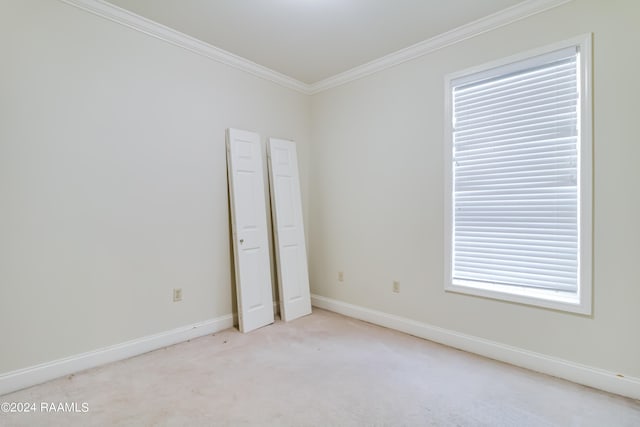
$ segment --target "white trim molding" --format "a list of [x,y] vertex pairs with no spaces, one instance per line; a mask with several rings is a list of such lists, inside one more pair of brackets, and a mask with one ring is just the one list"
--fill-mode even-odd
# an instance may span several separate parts
[[233,316],[230,314],[216,318],[118,344],[25,368],[6,373],[0,375],[0,396],[51,380],[98,366],[132,357],[202,336],[218,332],[233,327]]
[[399,331],[418,337],[500,361],[602,390],[635,399],[640,399],[640,378],[629,377],[616,373],[508,345],[461,333],[398,316],[347,303],[318,295],[312,294],[312,306],[323,309]]
[[283,74],[268,68],[190,36],[138,15],[103,0],[59,0],[65,3],[154,37],[213,60],[235,68],[280,85],[306,94],[309,92],[309,85]]
[[456,28],[413,45],[320,81],[310,85],[310,93],[315,94],[350,82],[423,56],[443,48],[534,15],[562,5],[573,0],[528,0]]
[[567,3],[573,0],[528,0],[395,52],[312,84],[305,83],[175,30],[126,10],[103,0],[58,0],[65,3],[185,49],[200,55],[294,90],[309,95],[315,94],[331,88],[336,87],[425,55],[445,47]]

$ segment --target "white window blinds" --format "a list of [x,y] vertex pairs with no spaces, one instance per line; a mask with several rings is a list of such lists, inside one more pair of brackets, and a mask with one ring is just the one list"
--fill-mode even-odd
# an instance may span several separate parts
[[575,46],[464,77],[451,81],[453,117],[452,279],[454,284],[485,283],[577,292],[579,276],[579,199],[578,124],[579,110],[578,52]]

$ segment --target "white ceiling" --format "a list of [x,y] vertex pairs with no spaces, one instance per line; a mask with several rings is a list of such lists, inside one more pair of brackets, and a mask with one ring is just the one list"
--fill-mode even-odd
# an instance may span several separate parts
[[360,65],[522,2],[521,0],[217,0],[109,0],[109,2],[135,13],[308,84],[317,82]]

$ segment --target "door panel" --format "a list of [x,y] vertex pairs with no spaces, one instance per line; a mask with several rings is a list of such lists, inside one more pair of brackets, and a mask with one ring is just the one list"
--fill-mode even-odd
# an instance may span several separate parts
[[294,203],[293,199],[291,177],[286,177],[280,176],[276,178],[277,182],[276,183],[278,190],[276,202],[279,216],[279,224],[282,229],[288,229],[290,230],[295,229],[295,209],[293,203]]
[[272,288],[263,175],[262,154],[259,134],[235,129],[227,129],[227,152],[232,223],[232,240],[235,261],[239,324],[241,332],[248,332],[274,322],[274,316],[272,298]]
[[241,231],[249,231],[257,228],[257,210],[260,210],[255,206],[256,200],[256,193],[255,189],[256,179],[255,173],[243,171],[239,170],[236,174],[235,192],[237,219],[238,229]]
[[294,245],[283,246],[280,251],[281,262],[283,273],[282,275],[283,285],[288,291],[288,295],[286,295],[286,302],[292,302],[302,297],[301,286],[302,278],[300,272],[300,262],[299,255],[300,251],[299,246],[294,244]]
[[278,281],[281,312],[283,320],[289,321],[311,313],[311,309],[307,259],[297,161],[296,147],[294,142],[274,138],[270,138],[268,148],[269,170],[276,250],[276,263],[278,271]]

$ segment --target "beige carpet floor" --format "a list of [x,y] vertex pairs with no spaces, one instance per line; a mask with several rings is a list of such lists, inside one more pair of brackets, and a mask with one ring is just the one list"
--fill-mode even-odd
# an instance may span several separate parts
[[119,362],[103,366],[0,397],[0,401],[43,402],[75,402],[81,410],[83,402],[89,407],[86,413],[58,413],[0,414],[0,426],[88,426],[93,425],[156,426],[527,426],[640,426],[640,401],[620,397],[487,359],[315,308],[313,315],[288,323],[280,322],[245,335],[231,329]]

